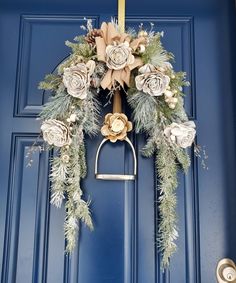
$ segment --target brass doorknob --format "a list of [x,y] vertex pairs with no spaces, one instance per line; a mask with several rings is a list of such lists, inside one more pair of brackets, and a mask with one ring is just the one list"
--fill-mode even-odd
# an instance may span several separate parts
[[226,282],[236,283],[236,266],[233,260],[232,260],[228,258],[223,258],[225,259],[220,260],[217,265],[216,274],[218,282],[219,283],[228,283]]

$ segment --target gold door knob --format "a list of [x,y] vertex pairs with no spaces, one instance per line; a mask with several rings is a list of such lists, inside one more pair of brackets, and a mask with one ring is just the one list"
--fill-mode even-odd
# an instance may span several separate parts
[[216,275],[217,277],[218,283],[228,283],[226,282],[236,283],[236,266],[233,260],[226,258],[223,259],[218,262],[218,263],[216,271]]

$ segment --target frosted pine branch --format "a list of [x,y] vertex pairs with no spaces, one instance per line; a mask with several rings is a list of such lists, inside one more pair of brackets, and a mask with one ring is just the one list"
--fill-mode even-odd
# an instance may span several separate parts
[[157,175],[159,179],[159,183],[158,188],[160,192],[159,203],[159,213],[160,219],[158,233],[158,242],[162,255],[162,267],[165,268],[169,266],[169,261],[171,257],[176,250],[176,245],[175,241],[178,237],[177,226],[176,208],[177,202],[175,190],[176,190],[178,184],[177,181],[177,170],[176,157],[171,149],[167,143],[163,143],[156,155],[156,167]]

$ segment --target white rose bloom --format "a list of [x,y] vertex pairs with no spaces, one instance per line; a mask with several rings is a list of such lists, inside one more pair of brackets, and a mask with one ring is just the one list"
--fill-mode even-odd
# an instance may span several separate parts
[[161,72],[157,70],[154,66],[150,64],[146,64],[139,69],[139,72],[141,72],[141,75],[136,76],[135,79],[137,89],[144,92],[149,94],[152,96],[159,96],[163,95],[169,85],[170,80],[169,76],[165,75]]
[[77,98],[84,99],[87,97],[87,89],[89,88],[90,82],[90,77],[91,75],[94,71],[95,67],[95,63],[93,60],[89,60],[86,64],[82,63],[78,63],[77,65],[66,68],[64,68],[63,81],[64,84],[67,89],[67,92],[72,96]]
[[164,131],[165,136],[172,142],[176,144],[182,148],[186,148],[191,146],[194,140],[196,133],[196,129],[195,131],[196,126],[194,122],[193,121],[189,121],[184,123],[179,124],[177,123],[173,123],[165,128]]
[[133,64],[135,60],[134,56],[132,54],[132,50],[129,46],[129,44],[128,42],[124,42],[117,45],[108,45],[106,48],[106,63],[108,68],[111,69],[116,70],[120,70],[124,68],[128,65]]
[[43,122],[41,128],[43,135],[43,139],[50,145],[54,145],[58,147],[62,147],[71,143],[71,140],[68,127],[62,122],[58,120],[54,119],[50,119]]

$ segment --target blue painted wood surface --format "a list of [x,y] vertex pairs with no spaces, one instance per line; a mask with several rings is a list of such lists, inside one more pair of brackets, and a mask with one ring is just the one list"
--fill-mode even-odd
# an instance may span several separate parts
[[[72,257],[64,256],[64,244],[63,227],[64,211],[49,206],[48,153],[35,153],[33,166],[27,169],[25,156],[27,149],[39,134],[39,122],[35,120],[48,96],[37,89],[38,82],[69,54],[69,50],[64,44],[65,39],[71,40],[81,32],[80,27],[84,17],[92,18],[96,27],[117,14],[117,1],[34,0],[0,0],[0,59],[1,65],[0,88],[0,193],[0,261],[1,283],[12,283],[41,282],[56,283],[60,282],[97,283],[206,283],[215,282],[215,268],[218,260],[224,257],[230,257],[236,261],[236,235],[235,220],[236,216],[235,165],[234,103],[235,81],[235,14],[234,1],[226,0],[191,0],[141,1],[127,0],[127,26],[137,27],[141,21],[146,26],[153,22],[156,30],[165,32],[163,40],[165,47],[176,55],[175,69],[187,71],[191,86],[187,89],[186,106],[189,115],[198,124],[198,143],[206,146],[209,157],[209,170],[205,171],[200,167],[200,162],[192,158],[192,166],[187,176],[179,175],[178,204],[180,235],[178,242],[179,249],[172,260],[170,270],[164,273],[160,272],[160,260],[156,246],[156,230],[154,224],[158,222],[158,192],[154,190],[155,176],[153,169],[153,160],[141,157],[140,151],[145,141],[144,135],[131,135],[138,155],[138,179],[134,182],[99,181],[94,178],[94,161],[96,149],[102,136],[87,140],[88,175],[83,184],[86,195],[91,198],[95,231],[91,233],[85,227],[81,227],[80,243]],[[101,157],[102,170],[116,171],[132,170],[132,157],[122,144],[106,144]],[[104,109],[104,113],[109,112],[109,107]]]

